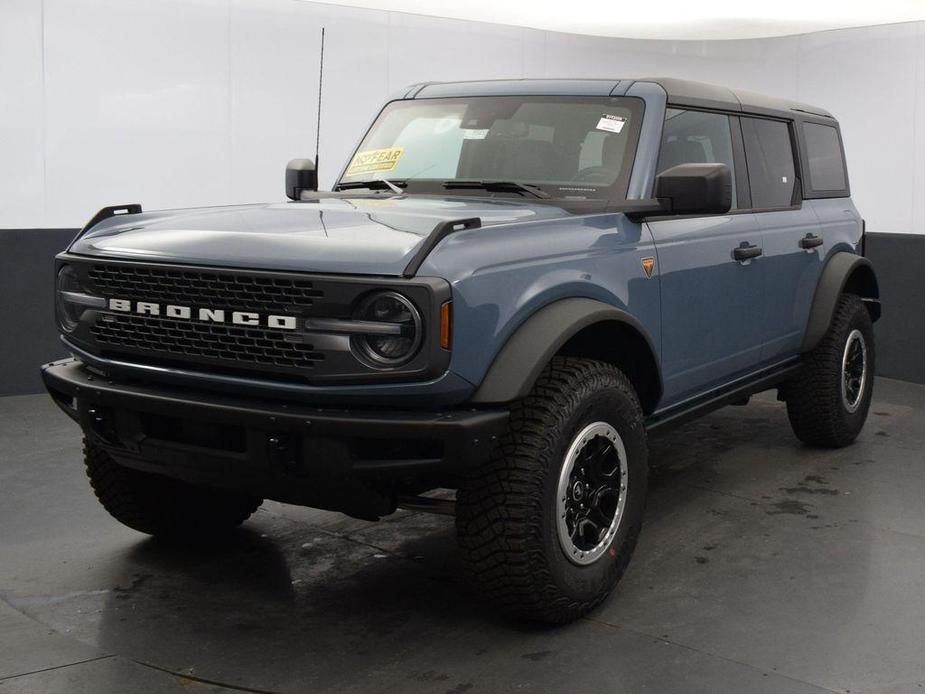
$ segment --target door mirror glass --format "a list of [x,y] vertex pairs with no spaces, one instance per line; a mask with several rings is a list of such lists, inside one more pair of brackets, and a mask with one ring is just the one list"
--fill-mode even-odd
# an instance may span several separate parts
[[697,215],[724,214],[730,210],[732,203],[732,182],[731,173],[728,166],[722,163],[685,163],[671,167],[657,176],[655,182],[655,197],[664,201],[669,214],[680,215]]

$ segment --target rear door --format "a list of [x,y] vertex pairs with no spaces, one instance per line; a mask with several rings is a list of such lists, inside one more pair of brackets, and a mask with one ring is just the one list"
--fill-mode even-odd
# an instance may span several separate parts
[[753,117],[741,117],[741,123],[753,212],[760,226],[764,243],[763,261],[766,267],[766,300],[763,324],[765,344],[761,359],[767,363],[781,361],[798,354],[825,254],[824,242],[817,217],[811,207],[803,204],[801,187],[797,175],[793,122]]
[[798,127],[798,141],[802,135],[802,166],[806,179],[804,183],[804,205],[811,207],[819,220],[826,251],[836,248],[857,247],[862,233],[862,220],[851,199],[843,147],[836,121],[827,118],[804,116],[803,121]]
[[[662,301],[662,363],[665,404],[672,404],[726,382],[753,369],[761,357],[763,334],[764,283],[765,279],[763,259],[736,261],[733,255],[735,248],[763,245],[755,215],[734,209],[729,214],[698,217],[667,217],[649,220],[648,224],[656,245]],[[736,119],[722,113],[670,108],[666,112],[658,173],[681,163],[724,162],[733,173],[734,189],[733,207],[748,206],[744,162],[741,156],[741,138]]]

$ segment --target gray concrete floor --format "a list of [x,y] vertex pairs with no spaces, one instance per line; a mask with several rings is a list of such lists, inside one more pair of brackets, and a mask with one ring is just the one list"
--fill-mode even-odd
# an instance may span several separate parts
[[807,450],[792,438],[782,406],[768,397],[721,411],[652,441],[653,490],[637,554],[617,591],[597,612],[573,625],[553,630],[528,627],[492,613],[458,578],[452,522],[445,518],[403,512],[375,525],[332,514],[268,502],[238,534],[221,545],[196,549],[167,547],[118,525],[97,505],[82,474],[78,430],[43,396],[0,398],[0,692],[302,692],[684,692],[863,692],[880,694],[923,691],[925,683],[925,388],[880,379],[868,424],[857,444],[841,451]]

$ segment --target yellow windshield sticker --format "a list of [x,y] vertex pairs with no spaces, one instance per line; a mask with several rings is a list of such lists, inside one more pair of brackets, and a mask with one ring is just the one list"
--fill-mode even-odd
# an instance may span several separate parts
[[351,176],[375,172],[385,172],[390,171],[395,167],[403,152],[402,146],[389,148],[370,150],[359,152],[354,156],[344,175]]

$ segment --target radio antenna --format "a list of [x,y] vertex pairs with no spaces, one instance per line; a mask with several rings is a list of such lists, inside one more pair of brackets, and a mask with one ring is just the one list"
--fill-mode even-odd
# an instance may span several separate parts
[[319,74],[318,97],[317,117],[316,126],[316,148],[315,167],[317,175],[319,161],[320,139],[320,132],[322,105],[322,93],[323,79],[324,57],[325,27],[322,25],[321,32],[320,57]]

